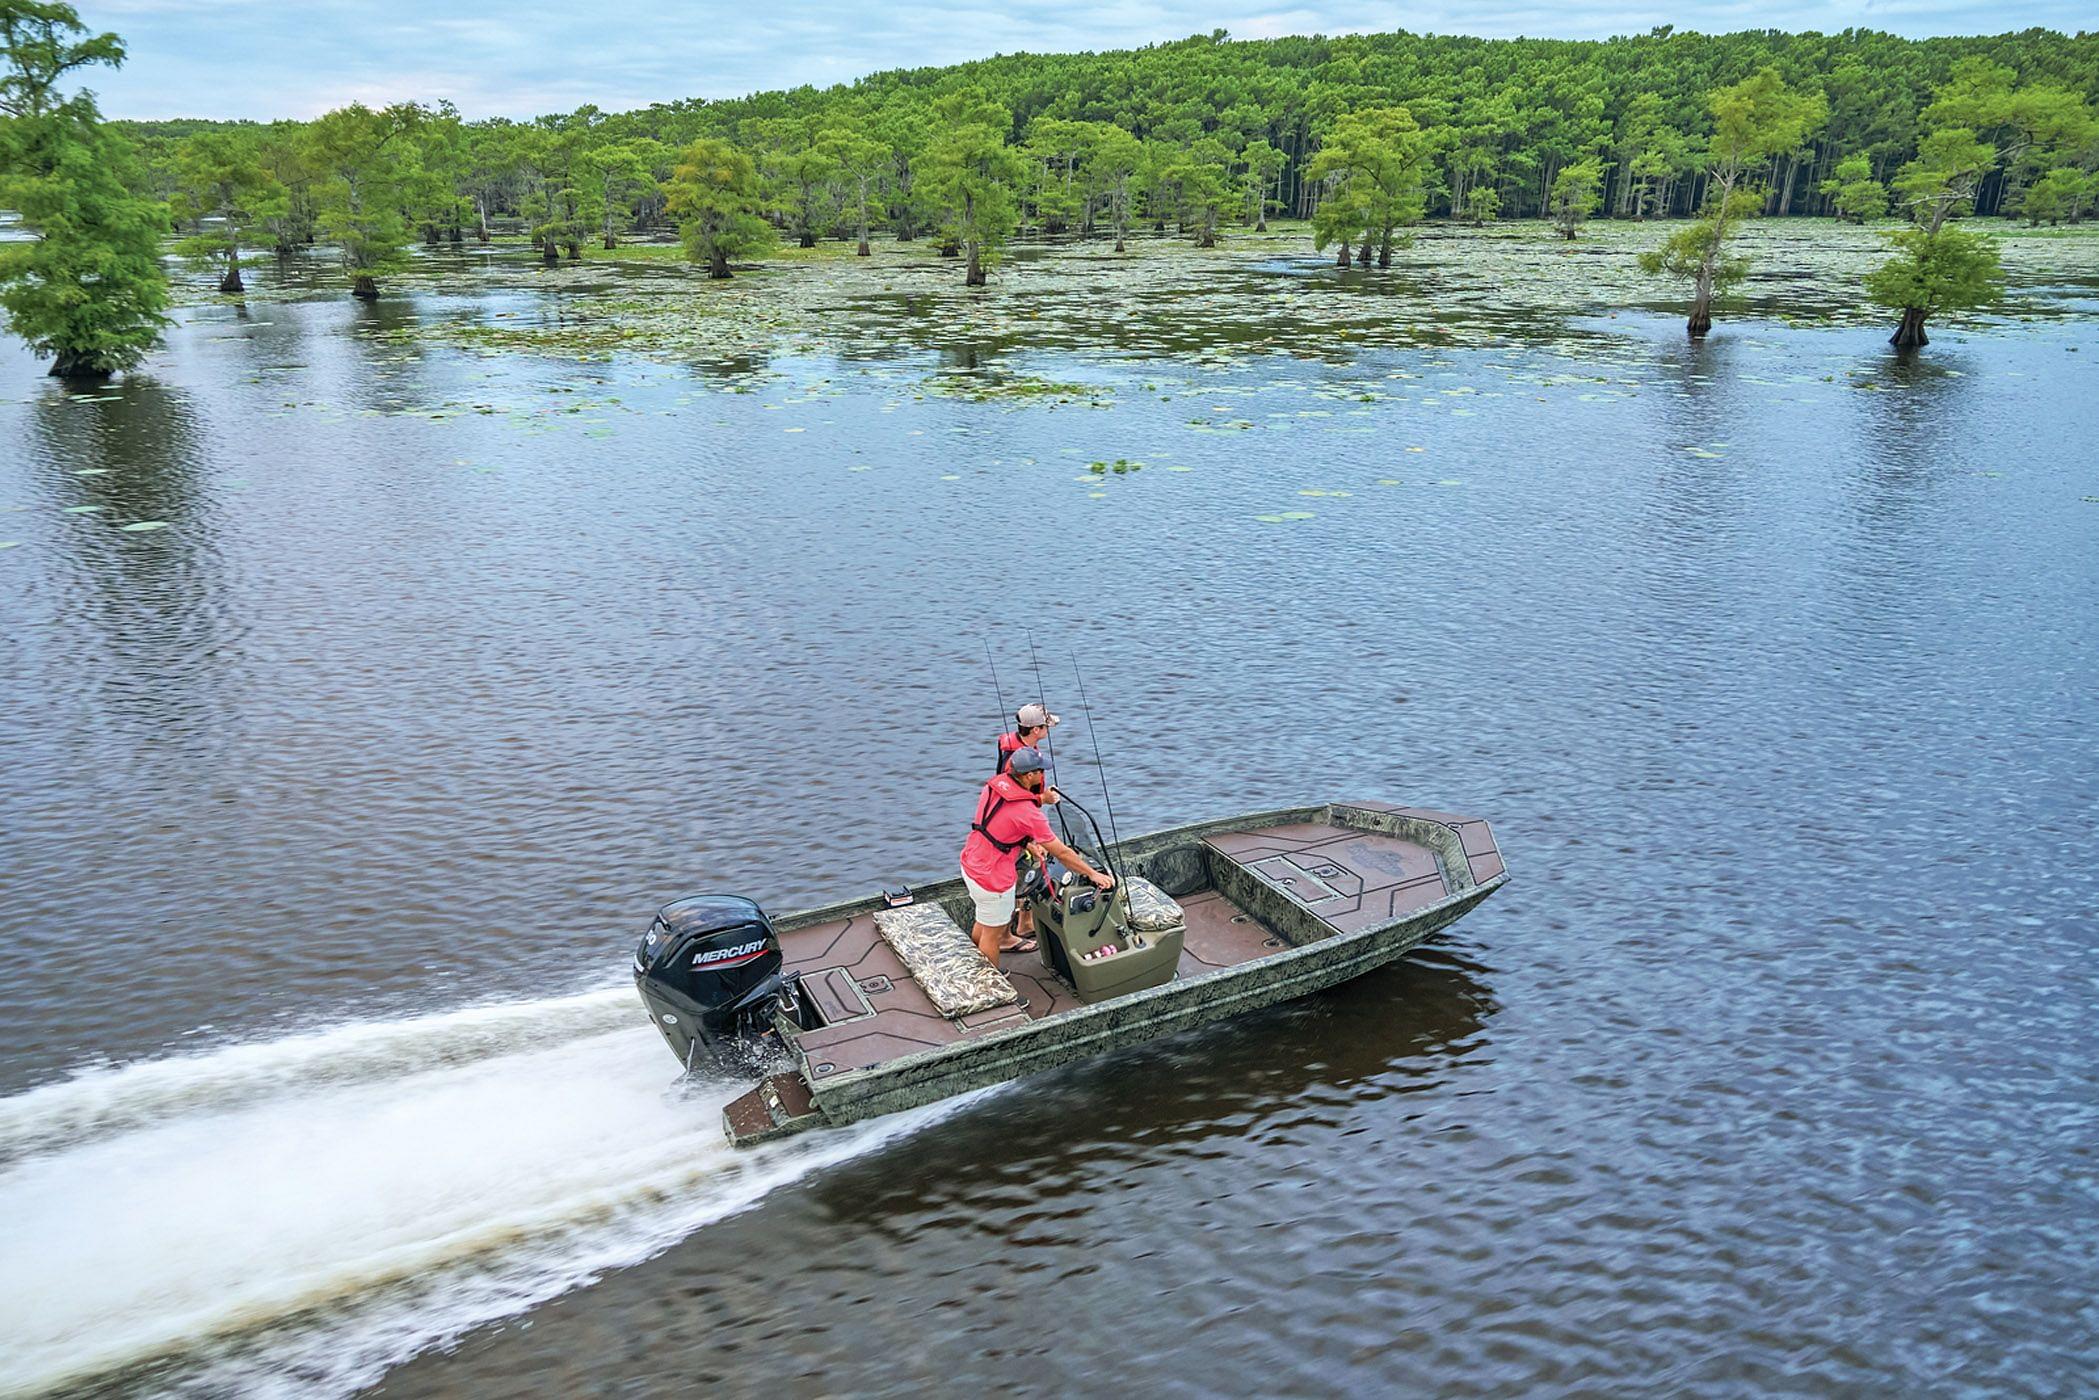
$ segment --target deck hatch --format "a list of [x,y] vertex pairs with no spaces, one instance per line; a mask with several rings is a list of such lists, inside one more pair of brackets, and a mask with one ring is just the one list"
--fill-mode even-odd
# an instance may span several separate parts
[[1342,897],[1343,893],[1335,884],[1346,880],[1348,873],[1330,861],[1320,861],[1306,866],[1289,855],[1276,855],[1249,863],[1247,867],[1267,883],[1279,889],[1301,904],[1311,907]]
[[835,966],[807,972],[802,975],[803,985],[823,1017],[825,1026],[835,1026],[874,1016],[875,1009],[868,998],[867,992],[847,968]]

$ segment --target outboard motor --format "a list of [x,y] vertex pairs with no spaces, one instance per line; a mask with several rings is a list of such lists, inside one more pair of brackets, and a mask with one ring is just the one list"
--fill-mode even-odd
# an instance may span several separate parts
[[764,911],[753,901],[737,896],[703,894],[675,901],[662,907],[639,945],[634,963],[637,988],[653,1021],[683,1065],[692,1068],[744,1068],[757,1058],[755,1041],[771,1031],[774,1006],[793,1007],[791,979],[783,978],[781,946]]

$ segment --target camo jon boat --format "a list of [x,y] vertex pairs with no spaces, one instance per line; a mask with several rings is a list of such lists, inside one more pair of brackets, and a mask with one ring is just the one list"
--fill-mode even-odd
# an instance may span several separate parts
[[665,906],[640,944],[634,970],[643,1001],[674,1053],[693,1072],[750,1074],[755,1083],[723,1111],[728,1138],[739,1145],[906,1109],[1330,987],[1395,960],[1475,907],[1509,878],[1486,821],[1367,800],[1280,809],[1173,828],[1108,846],[1095,836],[1091,857],[1118,877],[1112,892],[1040,871],[1021,886],[1041,941],[1037,952],[1004,955],[994,970],[967,940],[973,909],[959,879],[874,894],[777,917],[741,896],[700,895]]

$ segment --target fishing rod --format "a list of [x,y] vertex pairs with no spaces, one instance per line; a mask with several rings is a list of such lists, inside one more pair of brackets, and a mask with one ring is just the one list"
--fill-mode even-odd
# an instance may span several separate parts
[[1104,808],[1108,817],[1109,839],[1114,844],[1117,866],[1121,863],[1120,844],[1107,783],[1105,766],[1100,753],[1096,728],[1083,682],[1083,676],[1073,647],[1071,654],[1071,662],[1081,698],[1081,708],[1086,720],[1089,737],[1095,754],[1097,771],[1103,793]]
[[[1040,660],[1031,628],[1027,633],[1038,689],[1038,701],[1044,708],[1046,722],[1048,717],[1046,694],[1043,684]],[[1054,785],[1055,769],[1053,729],[1045,728],[1044,748],[1049,770],[1049,780]]]
[[[988,635],[984,640],[984,662],[991,667],[991,687],[999,696],[999,733],[1005,733],[1005,716],[1012,714],[1012,710],[1005,706],[1005,686],[999,685],[999,664],[991,658],[991,639]],[[1002,755],[1005,749],[999,749]]]

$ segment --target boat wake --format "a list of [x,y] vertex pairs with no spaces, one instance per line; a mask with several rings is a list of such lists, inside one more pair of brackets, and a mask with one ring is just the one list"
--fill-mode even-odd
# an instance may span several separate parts
[[406,1357],[638,1261],[820,1167],[858,1154],[927,1120],[923,1111],[736,1154],[721,1140],[720,1109],[743,1085],[671,1082],[671,1065],[626,988],[392,1022],[364,1023],[120,1068],[96,1068],[0,1102],[0,1279],[10,1295],[0,1345],[0,1394],[30,1394],[93,1378],[169,1392],[340,1395],[370,1384]]

